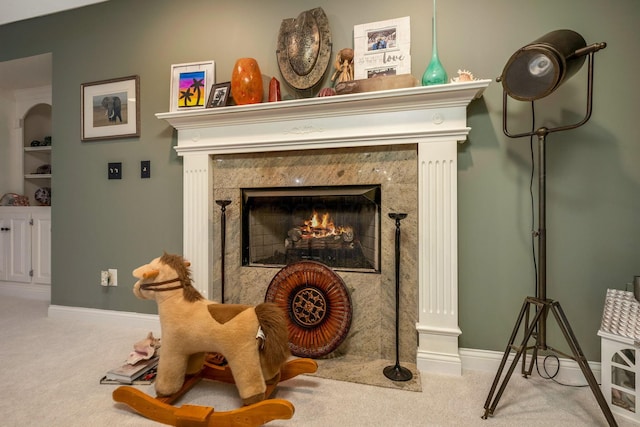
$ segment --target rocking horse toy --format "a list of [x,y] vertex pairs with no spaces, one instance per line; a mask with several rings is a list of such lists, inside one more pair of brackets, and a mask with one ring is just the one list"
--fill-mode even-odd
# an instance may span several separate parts
[[[304,373],[316,372],[317,362],[306,358],[290,359],[285,313],[273,303],[264,303],[254,306],[235,304],[221,304],[206,300],[191,284],[190,263],[180,256],[165,253],[160,257],[132,271],[137,280],[132,291],[138,298],[153,300],[157,302],[162,334],[162,344],[155,385],[156,397],[152,397],[134,387],[120,386],[113,393],[114,400],[128,405],[147,418],[166,424],[178,426],[231,426],[235,425],[252,426],[262,425],[275,419],[291,419],[294,411],[293,405],[285,399],[268,399],[278,383]],[[202,379],[216,380],[227,383],[234,383],[245,406],[232,411],[216,412],[213,407],[187,405],[177,408],[171,405]],[[215,361],[222,355],[226,365],[222,366]]]

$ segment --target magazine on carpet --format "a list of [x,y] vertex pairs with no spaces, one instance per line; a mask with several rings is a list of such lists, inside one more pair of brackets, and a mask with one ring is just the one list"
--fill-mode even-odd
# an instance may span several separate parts
[[153,357],[149,359],[142,360],[134,364],[126,363],[116,368],[109,370],[106,374],[100,381],[101,384],[151,384],[155,378],[159,357]]

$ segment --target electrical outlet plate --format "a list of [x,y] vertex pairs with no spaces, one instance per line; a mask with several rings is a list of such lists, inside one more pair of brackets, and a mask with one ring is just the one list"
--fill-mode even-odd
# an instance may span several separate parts
[[100,284],[105,287],[110,286],[117,286],[117,269],[107,269],[109,270],[105,270],[101,271],[101,279]]
[[109,272],[104,270],[102,272],[101,270],[100,282],[101,286],[105,286],[103,287],[109,286]]
[[117,286],[117,269],[110,269],[108,270],[109,276],[109,286]]

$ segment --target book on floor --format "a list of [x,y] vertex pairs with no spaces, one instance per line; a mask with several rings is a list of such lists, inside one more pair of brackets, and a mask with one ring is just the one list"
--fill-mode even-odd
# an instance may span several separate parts
[[108,371],[103,379],[110,381],[115,381],[126,384],[132,384],[137,380],[142,380],[147,381],[155,378],[155,371],[152,378],[143,379],[145,375],[156,368],[160,357],[156,356],[146,360],[142,360],[134,364],[125,363],[123,365]]
[[110,379],[105,375],[100,379],[100,384],[115,385],[148,385],[153,384],[156,378],[157,372],[157,367],[153,368],[131,382],[123,382],[118,380]]

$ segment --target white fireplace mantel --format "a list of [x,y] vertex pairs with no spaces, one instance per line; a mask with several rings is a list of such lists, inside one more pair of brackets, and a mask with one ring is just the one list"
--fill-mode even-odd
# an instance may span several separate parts
[[365,93],[218,108],[159,113],[155,117],[165,120],[178,131],[176,152],[184,159],[183,179],[183,254],[192,261],[194,282],[204,295],[209,295],[213,276],[212,216],[214,211],[213,193],[210,188],[212,177],[212,155],[223,154],[377,146],[400,144],[416,144],[418,153],[418,276],[419,298],[417,366],[422,371],[461,375],[462,369],[457,340],[461,332],[458,321],[457,204],[457,144],[467,138],[466,108],[473,99],[480,97],[491,80],[480,80],[470,82]]

